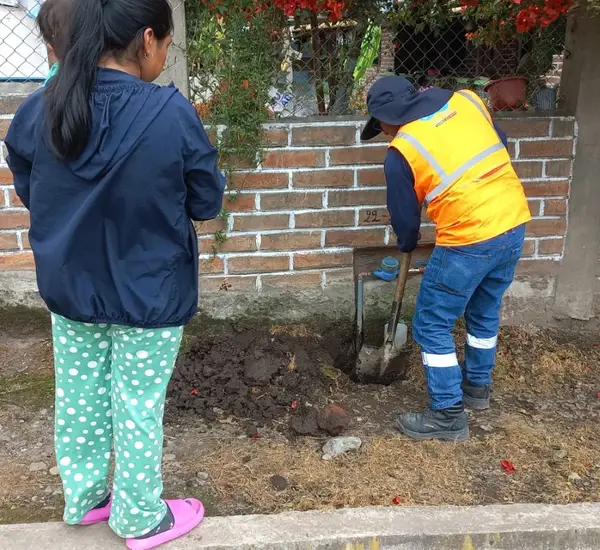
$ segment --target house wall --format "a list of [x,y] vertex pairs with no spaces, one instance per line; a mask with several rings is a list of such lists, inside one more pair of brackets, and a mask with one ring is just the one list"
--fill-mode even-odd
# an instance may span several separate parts
[[[386,255],[395,251],[393,233],[389,225],[382,165],[387,145],[384,141],[366,144],[358,141],[363,120],[320,121],[268,125],[266,131],[268,146],[259,170],[235,173],[226,204],[230,214],[227,220],[217,220],[197,225],[200,254],[201,303],[207,312],[218,317],[253,315],[301,317],[317,314],[336,317],[350,315],[354,308],[354,271],[359,263],[361,270],[373,267]],[[514,116],[500,119],[500,124],[510,138],[510,151],[525,188],[533,218],[528,228],[521,271],[527,281],[517,287],[517,310],[529,299],[548,298],[553,292],[552,271],[562,260],[568,224],[567,214],[576,130],[574,119],[567,117]],[[35,302],[34,261],[28,238],[29,217],[15,193],[10,172],[0,156],[0,299],[12,303]],[[390,286],[374,284],[368,293],[373,301],[372,311],[386,310]],[[425,248],[434,241],[434,226],[424,218],[421,234]],[[223,230],[229,238],[214,255],[214,233]],[[10,123],[10,115],[0,115],[0,140],[4,135]]]

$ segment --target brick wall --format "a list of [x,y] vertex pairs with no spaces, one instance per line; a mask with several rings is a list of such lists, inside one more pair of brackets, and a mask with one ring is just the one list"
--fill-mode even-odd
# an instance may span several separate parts
[[[259,171],[235,173],[233,187],[241,191],[227,200],[227,207],[231,214],[227,222],[211,221],[198,226],[201,260],[202,292],[209,293],[227,289],[260,294],[300,287],[322,289],[353,278],[353,248],[393,245],[394,240],[385,206],[385,188],[381,164],[386,152],[386,143],[361,144],[358,139],[362,120],[273,124],[267,127],[268,147]],[[523,181],[534,219],[529,226],[523,262],[539,262],[540,266],[562,259],[567,223],[567,210],[575,137],[575,124],[572,118],[545,118],[522,116],[501,119],[500,124],[510,137],[510,147],[516,168]],[[15,196],[9,169],[0,167],[0,272],[32,270],[33,260],[27,236],[28,214]],[[224,229],[229,238],[215,258],[211,251],[212,233]],[[423,241],[433,241],[433,226],[425,219],[422,230]],[[6,121],[0,119],[0,128],[5,128]]]

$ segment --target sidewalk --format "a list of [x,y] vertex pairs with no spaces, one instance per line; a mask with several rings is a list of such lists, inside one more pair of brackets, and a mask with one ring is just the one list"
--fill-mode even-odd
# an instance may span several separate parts
[[[362,550],[563,550],[597,550],[600,546],[600,503],[560,506],[518,505],[454,508],[405,509],[401,508],[371,508],[342,510],[326,512],[289,513],[270,516],[244,516],[207,519],[203,526],[187,537],[166,547],[166,550],[239,550],[261,549],[278,550],[323,550],[327,549]],[[0,526],[0,550],[122,550],[125,545],[104,526],[81,528],[68,528],[58,523],[26,525]]]

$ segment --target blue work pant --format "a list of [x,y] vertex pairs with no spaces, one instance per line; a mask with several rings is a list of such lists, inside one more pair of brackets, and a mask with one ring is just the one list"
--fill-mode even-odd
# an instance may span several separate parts
[[[462,401],[461,383],[464,375],[469,383],[476,386],[483,386],[491,383],[491,374],[494,367],[502,297],[513,280],[516,266],[522,252],[525,233],[525,224],[481,243],[459,247],[436,246],[429,261],[421,283],[413,324],[413,335],[416,342],[421,346],[432,410],[438,410],[448,408]],[[456,322],[464,313],[466,322],[467,336],[465,351],[464,374],[459,366],[452,332]]]

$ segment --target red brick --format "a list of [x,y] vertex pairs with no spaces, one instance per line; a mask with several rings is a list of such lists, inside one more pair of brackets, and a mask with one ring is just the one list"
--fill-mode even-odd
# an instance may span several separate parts
[[248,157],[233,153],[228,154],[224,153],[222,155],[222,162],[226,163],[233,170],[242,170],[255,169],[257,165],[256,158],[248,158]]
[[0,229],[21,229],[29,227],[29,215],[27,211],[0,210]]
[[565,234],[566,228],[566,219],[564,218],[551,219],[541,218],[537,218],[528,223],[527,228],[527,235],[533,237],[556,236],[561,236]]
[[231,193],[224,198],[223,207],[230,212],[247,212],[255,210],[255,194],[245,194]]
[[555,181],[540,180],[540,181],[523,182],[525,192],[528,197],[561,196],[568,196],[569,184],[567,180]]
[[323,202],[323,195],[321,192],[305,193],[299,193],[286,192],[282,193],[275,193],[261,194],[260,201],[261,210],[288,210],[317,209],[322,208]]
[[531,214],[533,217],[540,216],[541,210],[541,200],[528,200],[528,204]]
[[563,216],[567,214],[567,199],[551,199],[545,201],[544,215],[549,216]]
[[506,133],[509,138],[528,138],[549,136],[550,130],[550,123],[549,119],[543,119],[521,118],[517,119],[509,118],[498,118],[496,121],[499,127]]
[[321,273],[318,272],[314,273],[291,273],[288,275],[265,275],[261,277],[263,291],[272,289],[276,290],[278,289],[291,290],[295,291],[299,288],[304,288],[321,287],[322,278]]
[[23,205],[22,201],[20,199],[13,188],[12,190],[9,190],[9,202],[8,206],[15,207],[22,207]]
[[354,127],[344,126],[340,127],[332,126],[326,127],[321,126],[317,127],[304,127],[292,129],[292,146],[332,146],[351,145],[355,143],[356,139],[356,130]]
[[535,241],[533,240],[525,240],[524,243],[522,251],[522,256],[532,256],[535,252]]
[[328,195],[328,207],[375,205],[382,205],[386,203],[386,190],[345,190],[343,191],[330,191]]
[[199,283],[200,294],[208,294],[218,292],[256,292],[257,284],[256,286],[257,277],[240,277],[233,276],[229,277],[201,277]]
[[552,127],[552,137],[573,137],[575,132],[575,124],[573,120],[554,120]]
[[13,254],[0,254],[0,271],[22,271],[34,269],[35,266],[32,252],[20,252]]
[[543,163],[540,161],[516,161],[512,163],[519,178],[527,179],[536,178],[541,178],[543,174]]
[[571,176],[573,163],[571,160],[562,160],[558,161],[546,161],[546,176],[551,177],[563,177],[567,178]]
[[12,121],[13,120],[5,119],[0,119],[0,141],[3,141],[5,138],[9,128]]
[[285,128],[270,128],[265,130],[264,137],[265,145],[268,147],[286,147],[288,144],[288,130]]
[[359,225],[363,226],[368,225],[390,225],[390,215],[388,210],[385,206],[381,208],[371,208],[361,209],[359,212]]
[[359,170],[358,173],[358,186],[386,186],[385,175],[382,167],[377,169]]
[[360,147],[341,149],[335,149],[330,151],[330,163],[332,166],[337,165],[381,164],[383,164],[387,151],[387,147],[382,146],[380,147]]
[[563,252],[564,242],[564,237],[559,239],[543,239],[539,241],[538,247],[538,251],[540,255],[547,255],[560,254]]
[[547,157],[551,158],[570,157],[573,155],[573,140],[553,140],[551,141],[520,141],[520,158],[524,158]]
[[354,182],[354,170],[317,170],[319,171],[299,172],[294,173],[292,177],[292,183],[294,188],[325,188],[348,187],[352,187]]
[[289,175],[286,173],[267,173],[258,172],[254,173],[236,173],[232,175],[231,182],[231,186],[235,189],[283,189],[288,187],[289,181]]
[[307,213],[297,214],[295,217],[295,228],[310,228],[333,227],[341,227],[354,225],[354,212],[349,210],[343,211],[320,211],[312,213]]
[[320,248],[321,240],[321,231],[311,231],[309,232],[293,232],[287,233],[265,234],[261,235],[261,250],[270,251],[285,251]]
[[384,245],[385,235],[385,229],[361,229],[357,230],[330,230],[326,232],[325,246],[348,246],[352,247],[379,246]]
[[242,216],[235,216],[233,227],[235,231],[254,231],[280,229],[287,229],[289,226],[289,214],[284,214],[258,215]]
[[199,270],[200,274],[213,274],[222,273],[224,270],[224,262],[222,258],[214,257],[206,259],[200,259],[199,266]]
[[18,244],[17,237],[16,233],[0,233],[0,250],[13,250],[18,249]]
[[0,168],[0,185],[9,185],[13,183],[13,176],[11,171],[7,168]]
[[216,246],[218,252],[249,252],[257,250],[255,236],[238,235],[228,236],[226,241],[218,245],[213,237],[206,237],[199,239],[199,249],[200,253],[205,254],[211,253],[215,250],[212,246]]
[[228,268],[231,273],[236,273],[240,274],[247,273],[259,273],[285,271],[289,270],[289,256],[247,256],[245,257],[237,257],[229,258],[228,263]]
[[266,152],[265,157],[262,164],[264,168],[286,168],[309,167],[323,167],[325,164],[325,152],[322,150],[297,150],[293,151],[270,151]]
[[321,268],[344,267],[353,266],[353,253],[349,251],[347,252],[337,252],[333,253],[321,252],[294,254],[294,270],[315,269]]
[[22,248],[27,249],[31,249],[31,247],[29,239],[29,231],[25,231],[21,233]]
[[226,228],[225,222],[221,219],[215,219],[211,220],[202,222],[194,222],[197,234],[200,236],[207,235],[211,235],[215,233],[220,231],[224,231]]
[[513,159],[516,157],[516,148],[515,143],[511,141],[512,142],[508,142],[508,146],[507,148],[510,158]]

